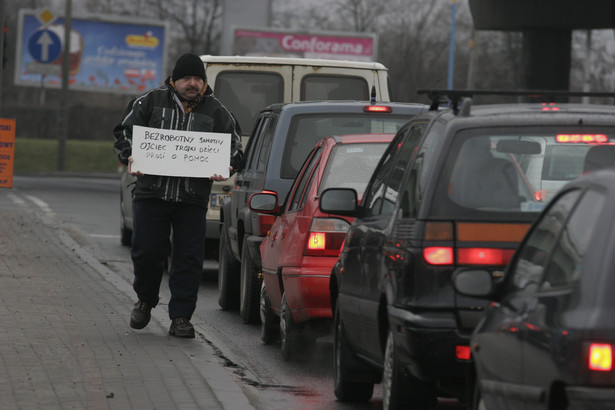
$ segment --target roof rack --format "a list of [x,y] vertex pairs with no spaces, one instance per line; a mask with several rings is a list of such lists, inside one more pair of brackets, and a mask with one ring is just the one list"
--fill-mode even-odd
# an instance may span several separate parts
[[580,91],[580,92],[561,90],[488,90],[466,89],[417,89],[418,94],[426,94],[431,101],[430,110],[437,110],[441,103],[450,102],[455,114],[459,109],[459,102],[464,98],[470,98],[476,95],[522,96],[539,99],[545,102],[551,102],[558,97],[615,97],[615,92],[588,92]]

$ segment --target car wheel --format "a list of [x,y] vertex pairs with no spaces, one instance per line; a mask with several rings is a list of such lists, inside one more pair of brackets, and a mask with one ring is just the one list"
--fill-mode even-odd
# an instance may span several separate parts
[[251,259],[247,246],[247,239],[244,238],[241,255],[240,280],[240,317],[244,323],[258,323],[259,319],[259,310],[260,290],[262,279],[259,278],[258,271],[258,267]]
[[224,310],[232,310],[237,309],[239,302],[239,263],[233,256],[230,250],[227,246],[226,233],[223,227],[221,231],[219,243],[219,256],[218,279],[219,306]]
[[281,349],[283,360],[286,361],[290,360],[297,352],[300,339],[300,327],[294,322],[290,308],[287,302],[286,295],[283,293],[282,298],[280,316],[280,335]]
[[385,351],[383,377],[383,410],[400,409],[404,409],[412,406],[413,409],[422,410],[432,409],[437,403],[435,394],[433,394],[431,385],[414,378],[406,373],[402,366],[398,361],[395,349],[395,345],[392,331],[389,330],[386,343]]
[[267,345],[273,343],[279,335],[279,319],[275,314],[271,308],[271,305],[266,290],[265,282],[263,281],[261,286],[260,301],[261,336],[262,342]]
[[359,366],[355,358],[353,358],[347,342],[338,302],[336,305],[334,316],[334,392],[336,396],[340,401],[353,402],[366,402],[370,400],[373,394],[374,383],[366,382],[359,382],[352,380],[352,375],[356,376],[361,373],[357,371]]

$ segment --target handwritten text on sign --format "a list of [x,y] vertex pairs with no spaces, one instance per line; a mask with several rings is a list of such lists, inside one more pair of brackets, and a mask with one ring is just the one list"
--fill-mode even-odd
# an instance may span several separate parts
[[139,126],[133,126],[132,154],[133,160],[131,171],[154,175],[197,177],[208,178],[216,174],[227,178],[229,177],[231,134],[159,129]]

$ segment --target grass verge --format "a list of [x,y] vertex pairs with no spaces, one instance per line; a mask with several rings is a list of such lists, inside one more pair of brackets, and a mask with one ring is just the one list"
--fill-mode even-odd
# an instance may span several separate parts
[[[119,163],[117,157],[113,151],[113,141],[107,141],[67,140],[66,143],[64,171],[90,173],[117,173]],[[47,172],[53,172],[58,171],[58,141],[50,139],[31,139],[18,137],[15,141],[15,152],[14,173]]]

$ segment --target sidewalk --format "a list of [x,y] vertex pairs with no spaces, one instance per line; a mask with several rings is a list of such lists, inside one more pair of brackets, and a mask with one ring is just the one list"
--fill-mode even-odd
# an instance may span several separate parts
[[2,210],[0,216],[0,409],[246,409],[252,407],[231,374],[215,355],[213,349],[197,334],[197,339],[181,339],[168,336],[166,309],[156,309],[146,332],[133,331],[128,325],[133,299],[131,285],[95,260],[65,233],[44,217],[28,211]]

